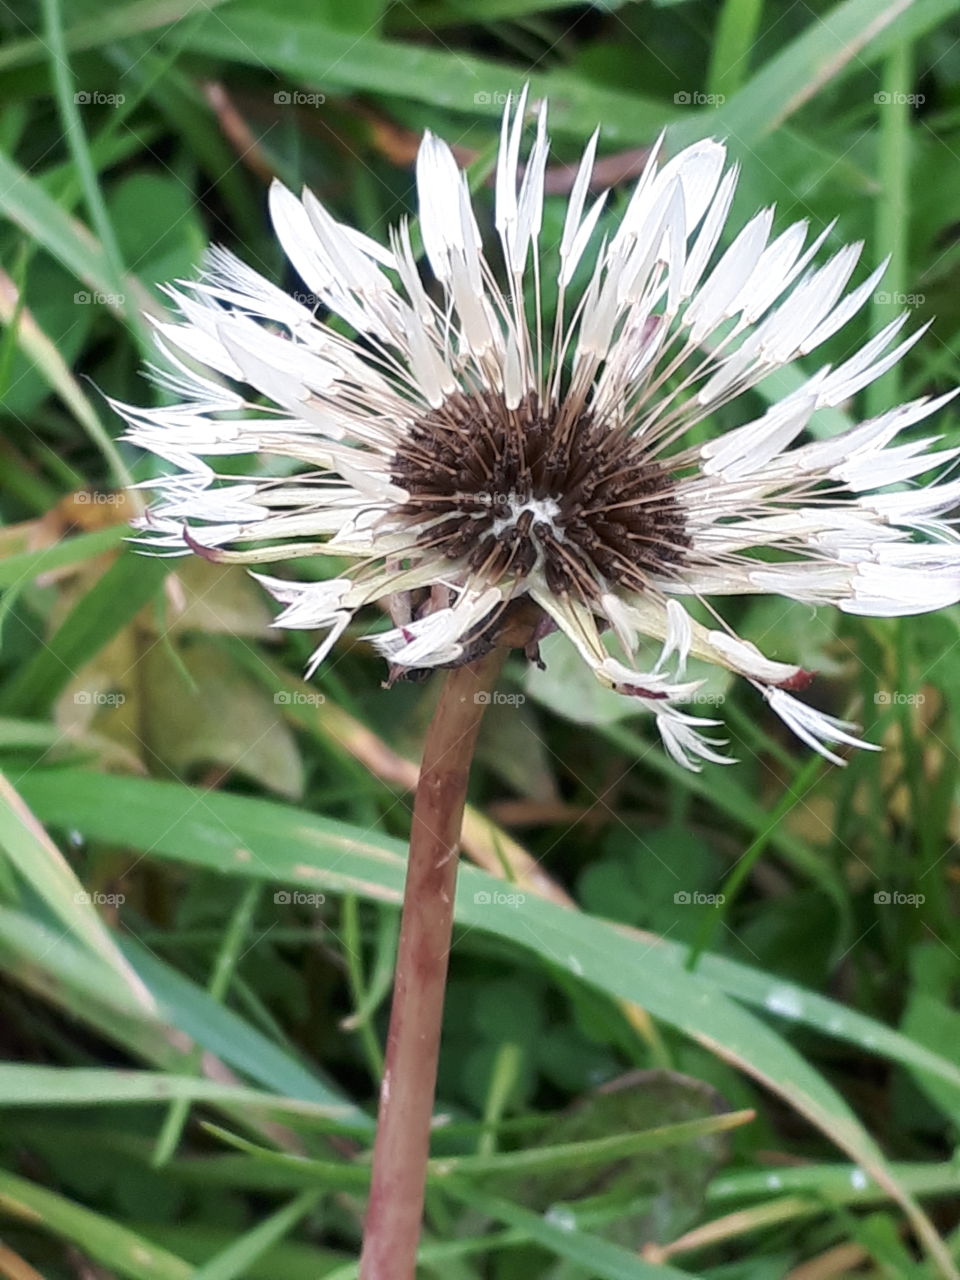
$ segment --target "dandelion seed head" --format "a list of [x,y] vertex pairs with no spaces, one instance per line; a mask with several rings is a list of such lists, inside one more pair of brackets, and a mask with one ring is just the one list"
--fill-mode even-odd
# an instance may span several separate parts
[[[745,678],[802,742],[838,764],[845,747],[862,746],[854,724],[800,700],[813,675],[794,663],[767,656],[723,621],[722,597],[767,595],[874,617],[922,613],[960,602],[959,480],[947,478],[960,452],[912,431],[955,395],[923,396],[831,435],[817,415],[850,404],[919,340],[900,315],[834,366],[821,361],[818,350],[861,311],[876,289],[883,265],[852,286],[862,246],[848,245],[817,261],[833,225],[813,237],[803,221],[776,233],[774,210],[762,210],[740,228],[727,228],[738,175],[721,143],[705,139],[666,159],[661,137],[618,213],[608,193],[588,197],[601,134],[591,136],[573,182],[558,245],[545,243],[546,103],[529,111],[525,90],[503,113],[492,222],[497,253],[488,255],[465,175],[445,142],[427,132],[417,158],[417,191],[425,262],[418,263],[406,220],[391,230],[387,246],[338,221],[316,196],[272,185],[269,209],[281,246],[312,297],[306,306],[224,249],[211,249],[200,278],[166,290],[177,312],[155,324],[164,368],[154,374],[174,403],[155,408],[118,405],[131,439],[175,468],[154,483],[158,498],[139,526],[140,540],[161,555],[197,553],[217,561],[256,566],[330,554],[351,566],[326,580],[303,582],[284,570],[257,577],[283,606],[275,625],[321,632],[307,675],[324,661],[361,611],[385,608],[392,623],[368,636],[394,675],[469,662],[495,643],[516,643],[537,658],[536,637],[559,629],[599,680],[653,716],[666,751],[685,768],[730,761],[713,719],[695,714],[700,681],[684,678],[689,660],[706,660]],[[764,408],[759,385],[783,366],[795,366],[794,390]],[[218,458],[255,456],[268,465],[219,471]],[[653,666],[640,654],[648,641],[662,646]],[[711,432],[721,409],[732,428]]]

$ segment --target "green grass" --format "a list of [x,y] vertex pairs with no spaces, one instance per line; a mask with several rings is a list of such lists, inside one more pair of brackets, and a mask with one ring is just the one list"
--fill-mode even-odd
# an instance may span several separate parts
[[[312,637],[271,631],[269,604],[240,570],[142,558],[121,543],[134,502],[120,491],[154,465],[121,443],[105,395],[145,403],[154,393],[141,375],[160,283],[193,273],[207,241],[220,241],[293,289],[265,215],[265,175],[311,184],[338,217],[377,237],[412,206],[412,145],[427,126],[466,151],[478,205],[485,212],[502,95],[525,82],[550,98],[556,161],[572,162],[598,122],[603,156],[645,146],[665,127],[668,150],[703,136],[723,137],[743,168],[735,215],[776,202],[777,224],[839,220],[826,248],[864,238],[866,264],[892,257],[874,304],[828,344],[837,362],[906,305],[933,328],[896,371],[815,425],[826,434],[906,397],[945,391],[960,381],[960,0],[859,0],[786,6],[762,0],[654,0],[589,8],[558,0],[356,0],[225,0],[196,7],[185,0],[45,0],[0,12],[0,955],[5,1052],[0,1068],[0,1271],[19,1279],[74,1280],[90,1262],[115,1277],[294,1280],[355,1277],[409,816],[401,759],[415,760],[436,688],[380,685],[384,672],[356,629],[308,687],[300,679]],[[772,656],[817,669],[816,705],[858,720],[884,753],[857,753],[842,770],[808,755],[747,688],[715,686],[739,765],[687,775],[665,757],[647,720],[604,698],[552,640],[545,674],[510,664],[503,687],[526,701],[490,709],[470,796],[476,812],[458,899],[421,1272],[438,1280],[779,1279],[818,1259],[822,1276],[941,1277],[960,1265],[960,1121],[959,614],[876,622],[771,600],[736,600],[730,621]],[[538,895],[525,853],[575,902],[574,910]],[[761,390],[779,396],[810,369],[788,371]],[[936,422],[948,445],[960,443],[956,410]],[[563,198],[550,198],[544,236],[562,226]],[[324,100],[285,106],[295,90]]]

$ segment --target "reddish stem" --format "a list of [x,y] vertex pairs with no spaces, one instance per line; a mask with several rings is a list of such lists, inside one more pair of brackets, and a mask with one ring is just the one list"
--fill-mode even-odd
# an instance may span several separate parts
[[413,1280],[421,1225],[448,962],[452,931],[460,833],[470,768],[480,723],[506,650],[497,649],[479,662],[454,669],[448,674],[426,738],[414,806],[391,1014],[373,1160],[372,1182],[360,1266],[360,1280]]

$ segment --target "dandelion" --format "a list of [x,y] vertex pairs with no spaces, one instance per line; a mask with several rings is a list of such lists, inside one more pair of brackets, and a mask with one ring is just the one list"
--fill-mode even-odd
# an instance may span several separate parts
[[[413,1277],[420,1223],[463,803],[481,711],[507,646],[519,644],[539,662],[538,641],[553,630],[564,633],[599,680],[653,715],[667,751],[687,768],[728,760],[710,721],[685,709],[701,683],[686,677],[691,656],[745,677],[805,744],[841,764],[834,747],[859,744],[854,727],[799,700],[812,674],[766,655],[722,621],[715,597],[766,594],[876,617],[920,613],[960,601],[960,544],[948,514],[960,501],[960,480],[912,484],[960,454],[907,432],[951,398],[921,397],[830,437],[816,430],[818,412],[844,404],[895,364],[924,331],[899,339],[904,314],[837,365],[823,364],[757,417],[744,407],[734,428],[712,437],[699,427],[722,410],[729,420],[770,373],[814,353],[870,300],[884,266],[848,290],[862,246],[846,246],[814,265],[831,227],[812,240],[803,221],[773,236],[773,208],[760,211],[720,249],[738,176],[718,141],[698,142],[664,163],[657,143],[618,221],[605,217],[606,193],[590,194],[598,134],[590,139],[572,185],[559,244],[543,244],[544,179],[548,153],[546,105],[535,110],[535,137],[521,167],[526,91],[504,112],[494,194],[497,259],[489,263],[464,176],[444,142],[427,132],[417,159],[420,231],[432,281],[421,278],[407,221],[392,230],[388,248],[336,220],[308,190],[299,198],[275,182],[269,203],[278,238],[317,306],[305,306],[220,247],[210,251],[200,280],[167,289],[180,315],[155,323],[168,368],[153,374],[177,403],[151,409],[117,405],[130,424],[127,438],[176,466],[153,485],[160,497],[140,523],[140,540],[161,555],[194,552],[215,561],[254,565],[325,554],[352,562],[349,572],[316,583],[256,574],[283,607],[276,625],[325,632],[308,666],[311,676],[364,606],[384,603],[393,625],[368,637],[397,674],[452,667],[426,741],[414,817],[361,1277]],[[271,460],[254,475],[218,472],[214,459],[247,455]],[[640,656],[651,640],[661,648],[656,662]]]
[[[667,750],[684,765],[725,760],[705,721],[682,708],[698,686],[683,675],[690,654],[746,677],[804,742],[834,760],[829,743],[856,743],[851,726],[805,705],[795,696],[811,678],[800,667],[767,658],[708,608],[713,627],[694,620],[684,603],[716,596],[767,593],[856,613],[888,616],[933,610],[960,600],[960,546],[944,514],[960,500],[960,481],[906,488],[901,484],[954,459],[958,449],[933,450],[936,437],[898,443],[906,429],[934,413],[950,396],[912,400],[837,436],[798,443],[819,410],[840,405],[891,367],[924,331],[894,344],[907,316],[897,318],[841,364],[821,367],[765,412],[705,443],[690,443],[691,429],[784,365],[813,353],[871,298],[884,267],[845,293],[863,246],[844,246],[818,267],[811,265],[830,228],[811,242],[804,221],[771,238],[773,209],[758,212],[717,255],[738,175],[717,141],[696,143],[663,165],[656,145],[618,224],[594,252],[588,282],[572,300],[570,285],[591,250],[607,193],[589,199],[597,135],[588,144],[572,188],[556,260],[556,314],[548,340],[541,317],[546,104],[536,112],[536,137],[518,177],[527,94],[504,112],[496,179],[496,223],[505,283],[488,263],[462,171],[444,142],[427,133],[417,163],[420,227],[435,288],[420,279],[407,223],[392,230],[389,249],[337,221],[308,190],[300,199],[275,182],[269,204],[280,242],[306,286],[356,334],[346,337],[221,247],[210,251],[201,280],[168,290],[181,316],[157,324],[159,343],[175,371],[155,375],[182,403],[157,409],[120,408],[132,425],[127,438],[176,464],[180,471],[153,483],[162,493],[142,527],[152,548],[248,564],[323,553],[356,560],[346,575],[309,585],[258,575],[284,607],[277,626],[327,630],[309,665],[313,673],[362,606],[390,599],[396,625],[369,638],[397,672],[465,663],[493,647],[519,609],[537,609],[537,635],[559,628],[600,680],[653,714]],[[209,460],[238,453],[270,456],[287,464],[258,479],[217,474]],[[637,670],[638,644],[651,637],[663,646],[653,670]]]

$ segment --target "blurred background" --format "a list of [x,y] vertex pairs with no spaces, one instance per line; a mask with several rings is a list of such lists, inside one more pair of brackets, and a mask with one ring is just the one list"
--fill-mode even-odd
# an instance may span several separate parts
[[[837,362],[903,309],[930,331],[894,371],[816,425],[825,435],[897,402],[960,384],[960,0],[661,0],[592,6],[545,0],[285,0],[23,1],[0,8],[0,956],[2,1154],[0,1275],[16,1280],[346,1279],[354,1274],[384,1038],[411,791],[436,683],[381,686],[385,671],[355,626],[308,686],[301,678],[313,637],[271,630],[272,606],[241,569],[139,556],[123,542],[152,464],[124,445],[105,397],[160,403],[142,372],[162,283],[195,274],[207,243],[221,242],[293,293],[304,288],[283,260],[265,214],[268,181],[310,185],[337,217],[382,241],[401,214],[415,215],[412,164],[425,127],[447,139],[469,172],[484,233],[492,229],[491,176],[503,103],[525,83],[552,102],[544,243],[557,241],[576,161],[598,123],[601,184],[615,187],[599,235],[614,225],[650,145],[663,128],[668,154],[699,137],[722,137],[743,169],[730,226],[775,202],[775,230],[807,217],[815,234],[836,219],[822,253],[861,238],[866,269],[892,254],[883,292],[817,356]],[[471,794],[443,1050],[423,1274],[449,1280],[700,1276],[726,1280],[955,1276],[960,1167],[953,1154],[960,1111],[958,776],[960,654],[957,610],[905,620],[856,619],[775,599],[727,601],[729,621],[771,655],[818,671],[809,699],[884,745],[836,769],[794,741],[753,692],[712,675],[703,698],[725,723],[738,766],[685,774],[665,757],[650,722],[598,685],[561,639],[544,644],[545,673],[511,660],[485,723]],[[758,395],[715,415],[717,432],[763,409]],[[957,410],[947,407],[933,429],[960,444]],[[297,571],[318,578],[338,566],[307,559]]]

